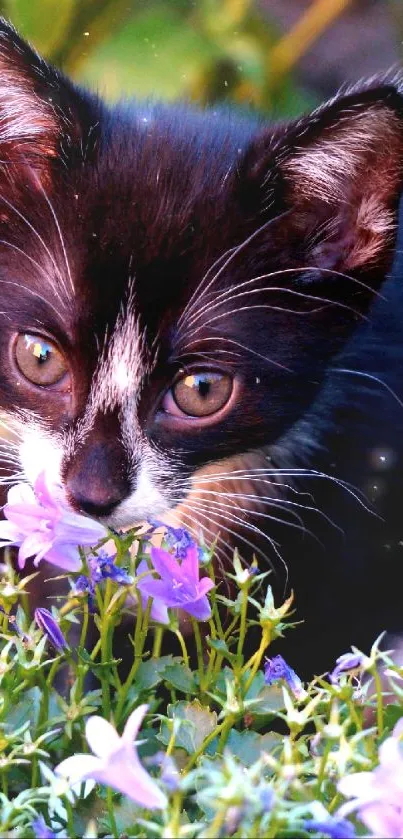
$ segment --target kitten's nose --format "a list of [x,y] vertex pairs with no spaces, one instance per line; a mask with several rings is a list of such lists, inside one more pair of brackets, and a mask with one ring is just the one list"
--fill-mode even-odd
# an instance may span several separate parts
[[74,507],[94,517],[107,517],[130,493],[130,484],[120,448],[116,445],[103,442],[88,445],[80,451],[68,469],[65,482],[68,497]]

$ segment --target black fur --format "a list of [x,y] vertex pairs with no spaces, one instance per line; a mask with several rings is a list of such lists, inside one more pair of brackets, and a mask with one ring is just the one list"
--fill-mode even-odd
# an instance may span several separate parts
[[[71,504],[105,519],[135,490],[142,454],[129,453],[121,429],[121,405],[98,408],[89,426],[79,435],[97,365],[108,357],[111,336],[120,312],[133,307],[141,334],[141,376],[133,405],[141,437],[166,466],[155,479],[172,507],[186,496],[196,469],[213,463],[233,471],[236,490],[239,460],[228,467],[226,459],[246,455],[246,468],[311,469],[310,477],[278,476],[280,500],[271,506],[249,498],[247,521],[277,539],[304,626],[288,641],[292,663],[305,671],[330,667],[334,656],[353,643],[366,646],[381,629],[398,630],[402,627],[401,592],[403,552],[400,522],[402,407],[399,401],[402,364],[401,289],[402,257],[398,248],[391,279],[385,280],[392,260],[403,169],[403,100],[395,83],[361,86],[290,126],[267,127],[263,120],[220,109],[200,111],[184,104],[122,103],[110,108],[43,63],[5,22],[1,27],[0,67],[4,89],[0,96],[0,121],[10,132],[0,133],[0,358],[0,407],[10,416],[39,417],[49,434],[68,439],[60,470]],[[161,400],[181,370],[212,369],[233,375],[238,391],[232,405],[215,423],[177,422],[161,408]],[[15,334],[41,333],[55,340],[70,364],[70,387],[34,388],[16,372],[12,347]],[[273,561],[276,597],[285,594],[285,569],[265,539],[232,518],[226,506],[216,524],[231,544],[242,538],[246,560],[255,546]],[[292,522],[290,508],[316,538],[262,517],[262,511]],[[13,138],[12,96],[21,88],[23,129]],[[268,495],[268,484],[247,481],[248,494]],[[190,300],[195,321],[180,317]],[[334,367],[362,371],[370,376],[334,371]],[[67,268],[73,280],[74,294],[68,283]],[[305,489],[314,497],[295,495]]]

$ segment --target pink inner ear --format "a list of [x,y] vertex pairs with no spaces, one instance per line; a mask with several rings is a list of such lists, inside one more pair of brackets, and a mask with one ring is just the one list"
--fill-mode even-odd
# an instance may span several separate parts
[[319,136],[289,154],[281,164],[296,211],[307,215],[319,201],[323,213],[328,219],[326,233],[311,251],[313,257],[331,250],[336,243],[343,248],[343,266],[351,269],[375,262],[388,244],[395,226],[394,203],[402,178],[403,124],[395,113],[384,104],[380,104],[343,114],[343,110],[332,124],[327,126]]
[[[4,34],[0,41],[0,148],[11,160],[15,156],[34,157],[37,165],[42,157],[54,157],[57,153],[58,138],[60,129],[54,106],[49,95],[40,96],[38,92],[39,87],[46,87],[46,81],[38,73],[40,60],[34,53],[32,66],[22,59],[15,46],[6,40]],[[49,91],[58,92],[49,86]]]

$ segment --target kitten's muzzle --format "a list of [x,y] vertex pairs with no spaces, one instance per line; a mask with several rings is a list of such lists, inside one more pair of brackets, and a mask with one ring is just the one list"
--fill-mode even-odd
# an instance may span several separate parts
[[65,484],[68,500],[73,507],[91,516],[98,518],[108,517],[130,494],[131,488],[120,446],[103,442],[85,446],[74,459],[66,470]]

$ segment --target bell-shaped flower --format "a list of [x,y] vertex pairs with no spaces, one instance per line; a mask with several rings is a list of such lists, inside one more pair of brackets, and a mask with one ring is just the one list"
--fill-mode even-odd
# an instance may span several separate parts
[[143,719],[148,709],[148,705],[140,705],[128,718],[121,738],[113,726],[100,716],[93,716],[88,719],[86,725],[86,738],[94,755],[82,754],[73,755],[61,762],[55,769],[56,774],[66,778],[71,785],[90,779],[114,788],[128,797],[142,807],[149,809],[164,808],[167,803],[166,796],[143,767],[137,753],[135,741]]
[[285,681],[298,701],[305,699],[307,694],[300,679],[293,669],[289,666],[281,655],[277,655],[272,658],[267,658],[265,663],[264,672],[264,676],[266,684],[271,685],[275,684],[280,681]]
[[48,485],[45,473],[41,473],[35,482],[34,489],[22,482],[9,490],[7,503],[3,509],[7,521],[0,521],[0,547],[19,545],[18,562],[20,568],[24,567],[27,558],[33,557],[36,567],[42,558],[62,569],[75,572],[82,566],[77,545],[92,546],[107,536],[107,529],[95,520],[71,511],[62,497],[60,489]]
[[338,684],[341,676],[344,674],[349,674],[353,675],[366,668],[371,663],[369,658],[358,650],[354,649],[351,653],[346,653],[338,657],[336,661],[336,665],[332,672],[329,674],[329,678],[332,684]]
[[403,836],[403,721],[401,718],[396,725],[391,736],[382,743],[379,750],[379,764],[373,771],[353,773],[342,778],[338,784],[338,791],[352,800],[342,805],[337,814],[343,817],[355,812],[373,835],[390,839]]
[[[213,581],[208,577],[199,578],[199,559],[197,546],[193,544],[186,550],[186,555],[181,561],[177,561],[172,555],[160,548],[151,547],[151,559],[154,569],[159,574],[160,580],[147,575],[138,581],[137,587],[145,598],[152,597],[154,601],[151,616],[163,623],[168,623],[167,608],[180,609],[188,613],[200,621],[208,620],[211,615],[211,608],[206,594],[214,585]],[[143,573],[148,569],[144,561],[138,568],[137,572]]]
[[34,617],[37,624],[48,638],[57,651],[62,652],[63,650],[69,648],[67,642],[60,628],[58,623],[51,613],[45,608],[39,607],[35,610]]

